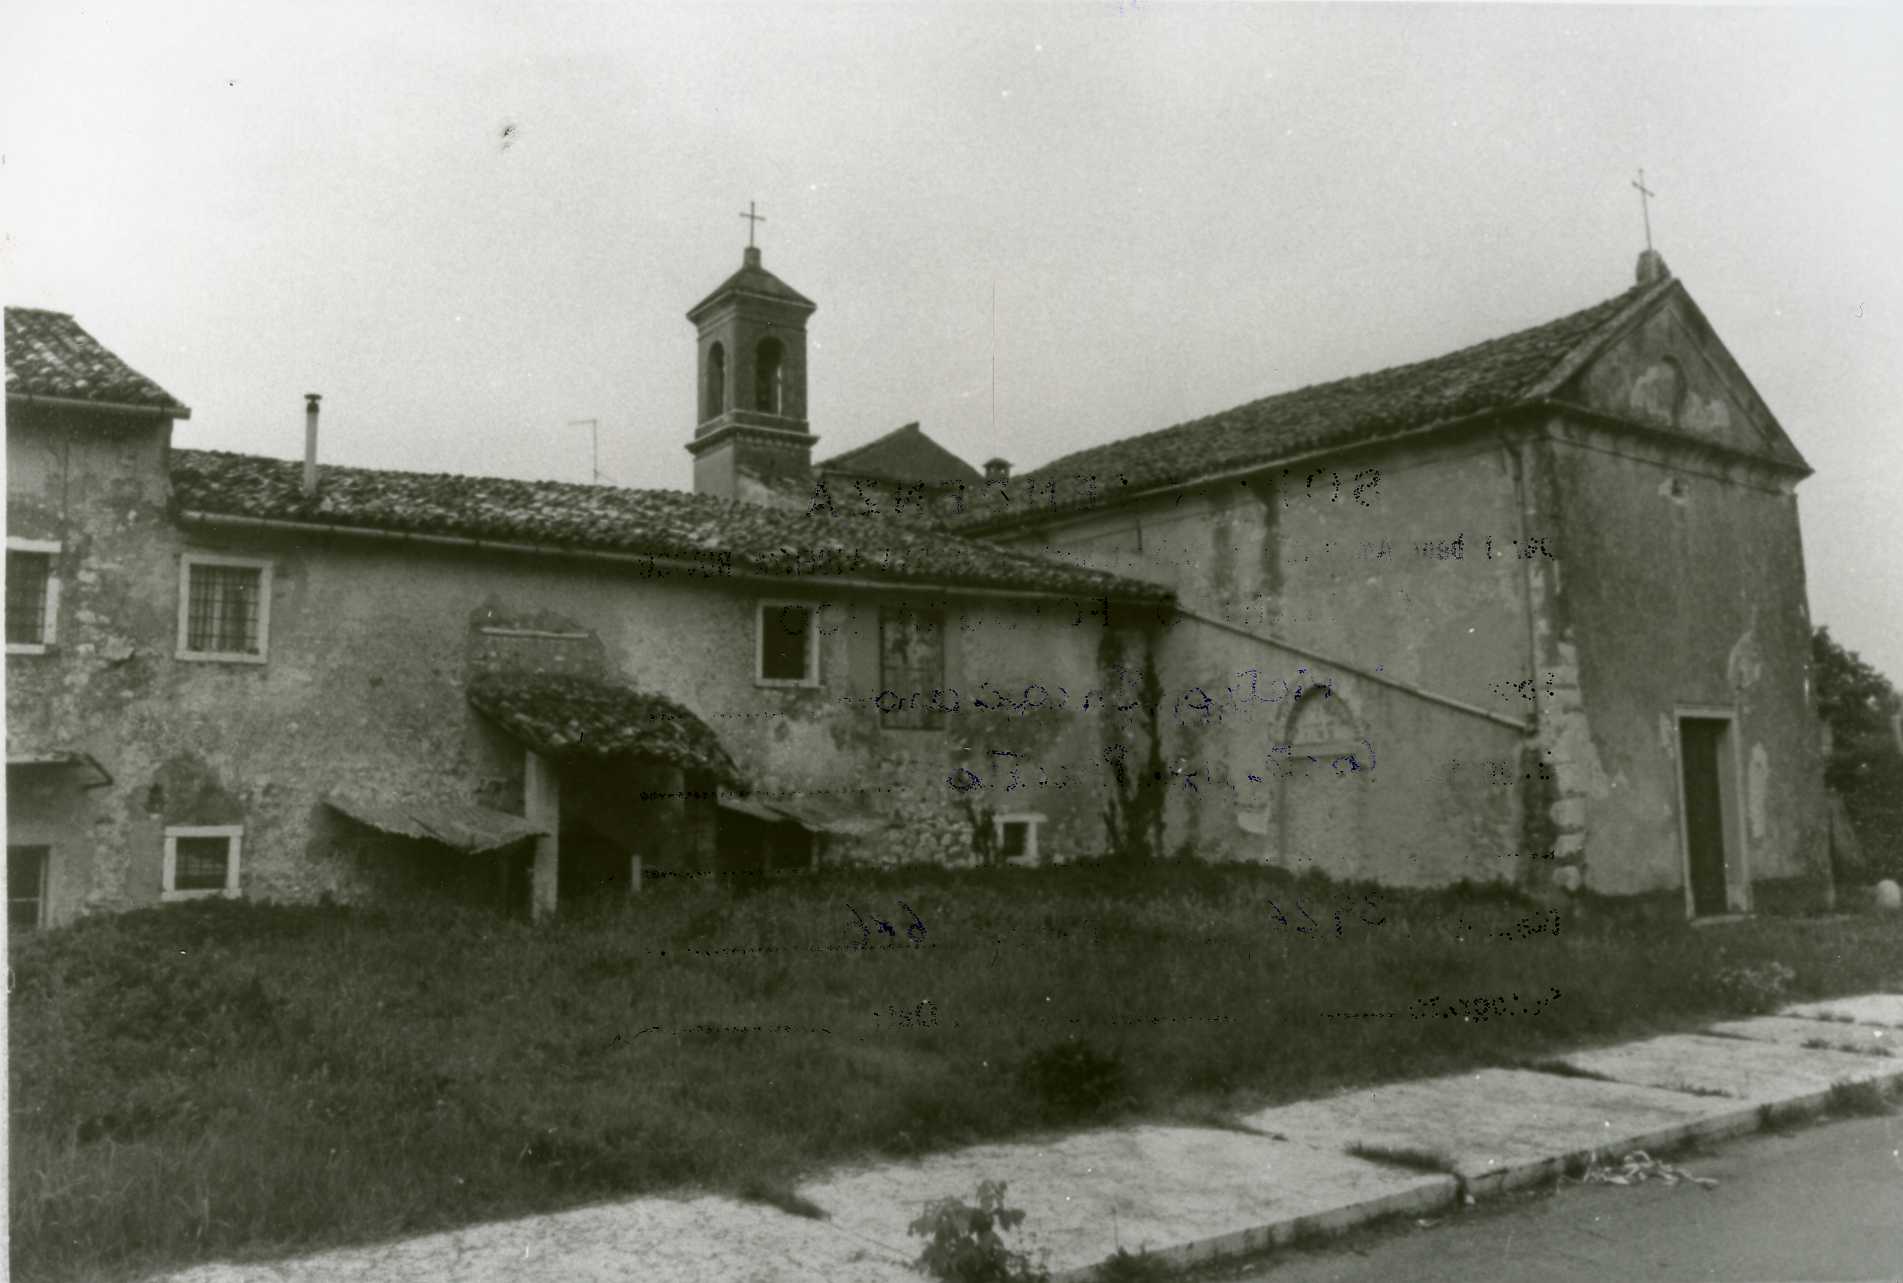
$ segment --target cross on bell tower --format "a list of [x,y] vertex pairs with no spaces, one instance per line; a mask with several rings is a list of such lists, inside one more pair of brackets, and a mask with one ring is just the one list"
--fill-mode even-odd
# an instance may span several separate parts
[[749,221],[748,242],[748,248],[755,248],[755,232],[757,224],[766,221],[765,216],[756,215],[754,202],[750,200],[748,211],[742,213],[737,216]]

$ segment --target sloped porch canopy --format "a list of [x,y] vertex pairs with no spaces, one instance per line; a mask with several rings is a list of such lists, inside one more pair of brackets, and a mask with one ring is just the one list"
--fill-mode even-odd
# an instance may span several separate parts
[[546,835],[546,829],[521,817],[470,804],[437,800],[384,802],[349,792],[332,792],[323,799],[326,805],[360,823],[389,834],[437,843],[472,855],[497,850],[528,838]]
[[493,672],[480,675],[469,685],[468,702],[536,754],[555,760],[639,757],[661,760],[687,771],[708,773],[722,786],[739,786],[739,770],[711,728],[692,711],[669,698],[617,682],[571,674]]
[[805,795],[744,795],[722,789],[717,801],[721,808],[771,823],[791,822],[810,832],[850,836],[863,836],[875,833],[888,826],[886,820],[865,814],[863,807],[821,796]]

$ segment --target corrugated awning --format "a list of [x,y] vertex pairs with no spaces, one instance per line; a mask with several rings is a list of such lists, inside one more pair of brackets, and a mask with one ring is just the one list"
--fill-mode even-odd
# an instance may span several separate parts
[[876,832],[888,826],[887,820],[866,814],[857,806],[818,795],[775,795],[768,799],[755,796],[747,797],[722,790],[718,802],[722,808],[771,822],[791,822],[809,831],[855,836]]
[[324,798],[326,804],[354,820],[393,835],[436,842],[471,854],[491,851],[529,838],[546,834],[546,829],[518,816],[470,804],[447,801],[423,801],[379,802],[353,795],[333,793]]

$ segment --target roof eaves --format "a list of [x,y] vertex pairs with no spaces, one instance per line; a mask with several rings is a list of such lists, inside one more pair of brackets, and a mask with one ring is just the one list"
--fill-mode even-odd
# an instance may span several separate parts
[[174,401],[158,404],[152,404],[54,396],[22,391],[8,390],[5,399],[12,404],[43,406],[56,409],[73,409],[132,416],[177,419],[190,419],[191,408]]
[[[1385,435],[1336,441],[1193,476],[1135,489],[1115,499],[1117,504],[1243,478],[1288,465],[1351,452],[1390,446],[1401,442],[1479,424],[1488,420],[1517,416],[1542,407],[1545,402],[1517,399],[1459,416],[1409,427]],[[1103,509],[1085,504],[1071,504],[1054,507],[1030,508],[1005,514],[995,521],[978,518],[957,522],[954,528],[963,538],[987,538],[994,532],[1037,522],[1041,519],[1067,519]]]
[[[539,543],[412,530],[390,525],[292,519],[225,513],[204,509],[179,509],[175,518],[186,525],[313,533],[466,548],[506,554],[617,562],[675,570],[691,577],[710,577],[707,564],[679,556],[567,544]],[[1073,601],[1082,596],[1134,603],[1173,601],[1174,593],[1168,588],[1112,575],[1100,583],[1079,582],[1067,587],[1041,587],[945,577],[871,577],[813,574],[798,576],[798,582],[815,586],[883,591],[923,589],[952,596]],[[728,564],[715,577],[735,582],[785,585],[786,574]],[[976,536],[953,535],[967,540]]]

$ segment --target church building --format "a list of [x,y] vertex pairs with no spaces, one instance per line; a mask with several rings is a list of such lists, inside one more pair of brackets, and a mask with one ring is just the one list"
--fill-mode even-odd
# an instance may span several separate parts
[[763,877],[846,861],[1050,862],[1119,854],[1263,862],[1391,883],[1485,882],[1681,898],[1686,914],[1709,917],[1827,893],[1821,762],[1806,673],[1809,637],[1794,490],[1808,468],[1677,279],[1648,251],[1633,289],[1574,314],[1432,360],[1279,395],[1013,473],[1001,458],[977,470],[912,424],[817,462],[807,413],[809,300],[747,249],[740,269],[693,308],[697,422],[684,432],[692,492],[386,471],[322,459],[319,396],[307,396],[302,461],[192,449],[173,439],[191,411],[60,312],[6,309],[9,917],[18,930],[171,899],[451,894],[535,914],[673,879]]
[[[1340,876],[1420,883],[1502,880],[1618,894],[1681,896],[1686,913],[1706,917],[1830,894],[1821,746],[1809,685],[1810,634],[1795,487],[1811,470],[1685,288],[1648,248],[1629,290],[1570,315],[1428,360],[1271,396],[1204,418],[1071,454],[1014,479],[953,520],[961,531],[1173,589],[1178,607],[1157,659],[1176,701],[1163,727],[1185,786],[1172,790],[1167,831],[1205,858],[1259,859]],[[1331,698],[1289,699],[1298,674],[1328,680]]]

